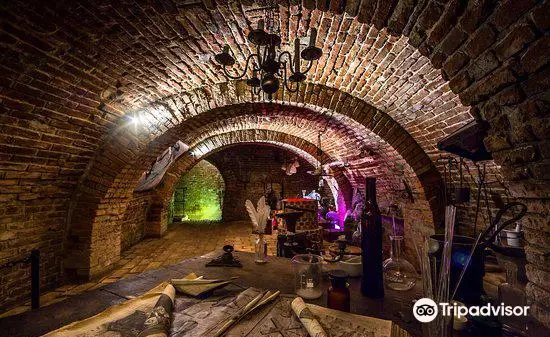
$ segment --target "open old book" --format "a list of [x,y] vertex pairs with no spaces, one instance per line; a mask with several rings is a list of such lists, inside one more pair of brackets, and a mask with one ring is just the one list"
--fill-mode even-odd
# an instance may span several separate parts
[[[186,296],[176,295],[173,301],[170,323],[159,328],[154,336],[195,337],[211,337],[218,326],[222,326],[225,321],[245,306],[262,291],[254,288],[242,289],[235,287],[216,290],[214,296],[202,300]],[[157,287],[149,293],[112,307],[93,317],[68,325],[48,334],[48,336],[84,336],[88,337],[103,336],[150,336],[143,334],[145,321],[151,319],[151,312],[155,312],[155,303],[162,293],[161,287]],[[229,337],[322,337],[323,335],[310,334],[299,317],[309,316],[295,311],[291,304],[296,297],[295,295],[281,295],[269,305],[247,316],[222,335]],[[317,320],[328,337],[408,337],[409,334],[390,321],[342,312],[310,304],[305,305]]]

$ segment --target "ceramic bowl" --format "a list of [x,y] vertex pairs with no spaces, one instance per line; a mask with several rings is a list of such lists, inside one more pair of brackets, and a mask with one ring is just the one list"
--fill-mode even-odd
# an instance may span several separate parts
[[362,273],[362,269],[361,256],[347,255],[346,254],[342,260],[338,262],[342,270],[346,271],[349,275],[351,277],[360,277]]
[[323,272],[328,272],[332,270],[343,270],[347,272],[350,277],[357,277],[361,276],[362,271],[361,256],[349,255],[344,255],[342,260],[334,263],[325,261],[323,264]]

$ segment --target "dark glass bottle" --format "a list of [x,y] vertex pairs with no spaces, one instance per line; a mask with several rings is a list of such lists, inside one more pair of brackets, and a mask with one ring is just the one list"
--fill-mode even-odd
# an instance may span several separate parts
[[327,307],[329,308],[346,312],[350,312],[350,292],[348,288],[348,273],[342,270],[334,270],[329,272],[329,277],[331,284],[327,292]]
[[365,296],[372,298],[381,298],[384,296],[383,277],[383,267],[382,242],[383,230],[381,220],[381,215],[376,200],[376,178],[366,177],[366,190],[365,203],[362,214],[361,225],[362,234],[361,238],[362,258],[362,268],[361,293]]

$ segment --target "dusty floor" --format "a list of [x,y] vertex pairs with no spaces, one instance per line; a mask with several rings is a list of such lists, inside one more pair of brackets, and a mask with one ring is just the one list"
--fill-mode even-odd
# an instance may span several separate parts
[[[83,284],[68,284],[43,294],[40,300],[41,306],[46,306],[63,300],[67,298],[117,281],[128,276],[165,265],[176,263],[186,258],[203,255],[214,250],[220,250],[225,244],[231,244],[239,251],[253,252],[256,236],[251,234],[252,226],[247,220],[227,223],[200,223],[196,224],[180,223],[170,225],[168,231],[162,238],[150,239],[145,239],[124,252],[113,270],[103,277]],[[0,318],[16,314],[30,310],[30,302],[24,305],[16,307],[0,315]],[[276,235],[267,236],[269,255],[275,255]]]

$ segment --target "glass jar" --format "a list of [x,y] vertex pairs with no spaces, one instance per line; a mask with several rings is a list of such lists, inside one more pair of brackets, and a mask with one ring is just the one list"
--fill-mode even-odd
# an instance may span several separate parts
[[322,265],[323,261],[321,256],[312,254],[300,254],[295,256],[291,259],[295,277],[295,291],[297,295],[305,299],[315,299],[321,297],[323,292],[321,288],[322,274]]
[[255,242],[255,263],[259,264],[263,264],[268,262],[267,259],[268,254],[267,246],[267,242],[265,239],[263,234],[258,234],[258,236]]
[[329,308],[346,312],[350,312],[350,292],[348,288],[348,273],[342,270],[333,270],[329,272],[329,277],[331,284],[328,290],[327,295],[327,307]]
[[397,236],[390,236],[391,244],[391,254],[390,258],[384,261],[383,266],[384,283],[388,288],[399,291],[406,291],[411,289],[415,286],[418,276],[416,271],[412,264],[402,257],[402,250],[403,236]]

